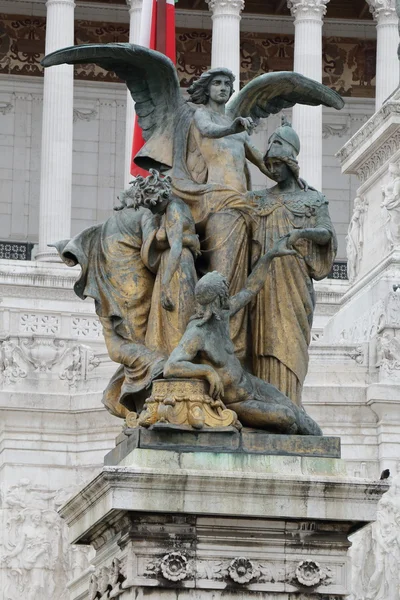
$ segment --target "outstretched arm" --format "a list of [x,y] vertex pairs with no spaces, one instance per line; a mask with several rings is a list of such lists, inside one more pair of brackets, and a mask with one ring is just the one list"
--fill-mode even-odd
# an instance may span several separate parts
[[209,392],[212,397],[219,398],[223,393],[223,385],[216,371],[212,366],[205,364],[196,364],[192,362],[203,348],[203,337],[206,333],[192,325],[187,328],[178,346],[174,349],[165,365],[163,374],[166,379],[171,378],[193,378],[204,379],[208,381],[210,386]]
[[298,253],[292,249],[287,249],[288,239],[289,236],[284,236],[275,243],[274,247],[260,258],[252,272],[247,279],[245,287],[238,293],[231,298],[230,303],[231,307],[230,312],[230,316],[232,316],[247,305],[261,290],[264,285],[271,261],[276,257],[291,255],[295,255]]
[[258,167],[261,172],[268,177],[270,177],[270,173],[264,163],[263,155],[254,145],[250,143],[250,139],[247,139],[245,146],[245,150],[246,158],[253,164]]
[[195,112],[194,121],[199,131],[204,137],[216,139],[231,135],[245,131],[250,132],[253,128],[253,123],[251,119],[238,117],[228,125],[219,125],[213,122],[208,111],[204,108],[200,108]]

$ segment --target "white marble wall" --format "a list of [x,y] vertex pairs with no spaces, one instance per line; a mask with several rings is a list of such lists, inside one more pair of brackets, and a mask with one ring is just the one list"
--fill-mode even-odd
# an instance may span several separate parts
[[[72,213],[72,234],[107,218],[123,185],[125,112],[125,89],[122,84],[96,83],[75,81]],[[0,239],[4,240],[36,242],[38,233],[41,121],[42,99],[42,81],[36,78],[0,75],[0,215]],[[334,154],[373,112],[373,101],[349,99],[342,112],[324,110],[323,170],[324,174],[324,190],[331,203],[331,212],[339,238],[339,249],[338,258],[346,258],[345,239],[357,185],[354,177],[340,174],[340,168]],[[255,144],[262,150],[266,149],[268,137],[279,123],[279,116],[274,116],[262,125],[255,137]],[[254,189],[265,186],[265,178],[260,174],[253,172]]]

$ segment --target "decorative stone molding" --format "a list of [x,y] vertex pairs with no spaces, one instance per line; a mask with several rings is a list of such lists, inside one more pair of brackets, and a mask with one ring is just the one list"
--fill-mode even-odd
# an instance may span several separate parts
[[12,103],[0,101],[0,114],[5,115],[12,111],[13,106]]
[[54,335],[59,333],[60,329],[60,319],[58,316],[45,314],[46,315],[41,315],[29,313],[24,313],[20,315],[19,324],[19,331],[22,333],[43,334]]
[[397,21],[396,6],[396,0],[366,0],[370,7],[370,11],[375,19],[379,23],[383,21],[391,20]]
[[242,584],[246,584],[256,579],[260,576],[260,570],[256,568],[254,564],[248,559],[244,557],[238,557],[233,560],[230,564],[228,568],[228,574],[231,579],[237,583]]
[[189,574],[188,561],[186,557],[180,552],[176,551],[171,552],[163,557],[160,563],[160,569],[163,577],[168,580],[174,582],[181,581],[187,578]]
[[326,139],[330,137],[337,137],[341,138],[345,136],[350,132],[351,126],[351,118],[349,117],[345,123],[338,124],[334,123],[329,124],[325,123],[323,124],[322,133],[323,138]]
[[100,365],[100,360],[89,347],[79,344],[72,344],[66,341],[47,337],[34,336],[36,337],[3,340],[0,345],[0,384],[4,386],[15,385],[22,379],[39,379],[44,375],[53,374],[68,384],[69,388],[74,389],[78,381],[86,380],[88,373]]
[[400,292],[392,292],[375,304],[372,309],[365,313],[348,329],[342,330],[335,342],[343,344],[358,344],[370,341],[374,337],[379,334],[385,329],[400,329]]
[[308,20],[306,19],[318,20],[322,20],[326,13],[326,6],[330,0],[288,0],[287,3],[292,15],[295,19]]
[[378,171],[378,169],[384,165],[398,150],[400,146],[400,129],[394,133],[392,137],[379,147],[360,167],[358,171],[359,179],[363,183]]
[[206,0],[208,4],[210,10],[213,14],[213,16],[222,15],[228,15],[239,16],[244,7],[244,0]]
[[341,164],[345,163],[349,157],[363,146],[373,135],[387,121],[393,116],[400,115],[400,102],[393,101],[389,101],[383,105],[378,112],[373,115],[344,146],[335,156],[340,160]]
[[316,562],[311,560],[305,560],[307,561],[302,561],[297,565],[294,578],[296,582],[305,587],[315,587],[320,585],[323,583],[327,584],[332,579],[330,568],[321,569],[320,565]]
[[76,337],[81,338],[93,338],[100,337],[102,332],[102,327],[100,322],[97,317],[92,318],[82,317],[72,317],[72,333],[76,335]]
[[95,109],[90,110],[84,109],[80,110],[75,108],[73,110],[73,121],[76,122],[80,120],[82,121],[86,121],[88,122],[93,120],[97,117],[98,113]]

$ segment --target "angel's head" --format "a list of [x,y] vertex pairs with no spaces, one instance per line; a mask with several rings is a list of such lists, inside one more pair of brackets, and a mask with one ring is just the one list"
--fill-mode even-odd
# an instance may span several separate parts
[[225,104],[229,99],[233,93],[233,84],[235,80],[234,74],[228,68],[214,68],[202,74],[188,89],[189,101],[198,104],[208,104],[210,97],[214,102]]
[[297,158],[300,151],[300,141],[298,136],[292,127],[290,122],[283,115],[281,125],[269,138],[267,151],[264,157],[264,163],[271,174],[271,178],[278,182],[293,174],[296,180],[299,178],[299,168]]
[[125,208],[133,208],[137,210],[141,207],[145,207],[155,212],[160,212],[168,202],[171,192],[171,179],[168,177],[161,177],[158,171],[154,169],[150,169],[150,175],[146,177],[138,176],[132,181],[130,187],[122,192],[119,197],[121,204],[113,209],[116,210],[121,210]]

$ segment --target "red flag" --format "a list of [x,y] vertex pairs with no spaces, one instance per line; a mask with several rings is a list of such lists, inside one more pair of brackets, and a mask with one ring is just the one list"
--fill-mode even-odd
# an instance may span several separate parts
[[[139,43],[143,46],[160,51],[165,54],[176,64],[175,18],[175,0],[143,0],[141,22],[141,33]],[[133,136],[131,167],[130,173],[134,176],[140,175],[147,176],[148,172],[138,167],[134,162],[134,158],[145,143],[143,138],[141,129],[138,124],[137,116],[135,116],[135,120]]]

